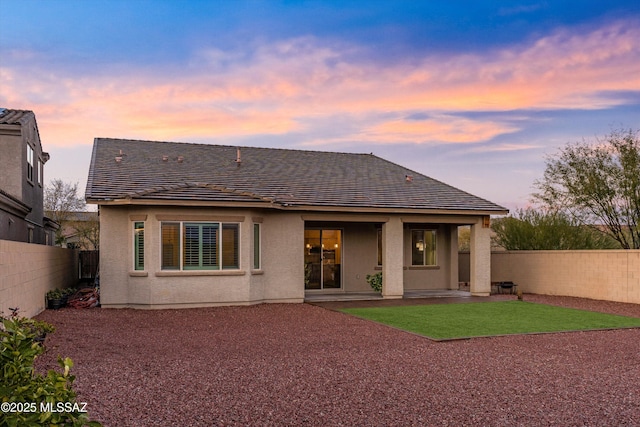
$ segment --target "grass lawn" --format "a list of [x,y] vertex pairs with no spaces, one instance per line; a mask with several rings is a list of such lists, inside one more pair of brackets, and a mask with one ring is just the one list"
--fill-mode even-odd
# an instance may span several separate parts
[[640,318],[628,317],[519,301],[504,301],[498,302],[466,303],[342,309],[343,312],[439,340],[513,334],[605,329],[631,327],[640,327]]

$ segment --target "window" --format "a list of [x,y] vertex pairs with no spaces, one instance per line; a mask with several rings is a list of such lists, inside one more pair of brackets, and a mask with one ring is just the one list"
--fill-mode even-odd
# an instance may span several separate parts
[[382,229],[378,227],[377,232],[377,264],[378,266],[382,266],[383,261],[382,242]]
[[144,270],[144,222],[134,222],[134,270]]
[[41,159],[38,159],[38,170],[37,168],[38,176],[38,182],[40,186],[43,186],[43,174],[44,164]]
[[219,224],[206,224],[188,223],[184,225],[184,240],[183,269],[219,269],[218,255],[218,236]]
[[253,228],[253,269],[260,269],[261,265],[260,254],[261,254],[260,249],[260,223],[254,223]]
[[412,240],[412,265],[417,266],[436,266],[436,230],[411,230]]
[[30,144],[27,144],[27,178],[29,181],[33,181],[34,177],[34,151]]
[[176,270],[180,268],[179,259],[179,249],[180,227],[180,223],[162,223],[161,228],[162,252],[162,259],[161,268],[163,269]]
[[162,269],[169,270],[204,270],[239,269],[239,224],[229,223],[163,222],[161,226],[162,254]]

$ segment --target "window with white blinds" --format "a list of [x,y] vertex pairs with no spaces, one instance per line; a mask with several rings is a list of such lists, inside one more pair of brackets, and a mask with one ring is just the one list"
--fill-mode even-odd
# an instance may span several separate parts
[[144,222],[135,222],[134,225],[134,270],[144,270],[144,247],[145,243],[144,240]]
[[235,223],[201,222],[194,222],[168,223],[162,222],[162,269],[203,270],[239,269],[239,224]]

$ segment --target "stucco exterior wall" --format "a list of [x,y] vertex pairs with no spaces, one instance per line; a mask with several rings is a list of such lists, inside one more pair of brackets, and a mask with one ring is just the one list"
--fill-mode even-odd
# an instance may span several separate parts
[[522,291],[528,293],[569,296],[630,303],[640,303],[640,250],[614,250],[596,251],[525,251],[493,252],[491,281],[503,281],[510,280],[516,282]]
[[[456,289],[458,284],[457,245],[457,225],[454,216],[433,218],[446,223],[429,222],[430,217],[413,216],[407,221],[400,215],[382,216],[378,214],[344,214],[309,212],[286,212],[271,210],[223,208],[137,206],[102,206],[100,211],[101,231],[101,302],[104,307],[175,308],[236,304],[253,304],[265,302],[302,302],[305,296],[305,228],[337,229],[342,230],[341,289],[327,289],[328,293],[343,292],[371,292],[365,276],[381,271],[385,274],[385,268],[378,266],[378,230],[382,226],[383,246],[383,263],[387,267],[386,274],[394,280],[388,280],[387,297],[401,297],[405,290]],[[239,270],[179,271],[161,269],[161,222],[169,217],[173,221],[200,221],[204,216],[212,220],[240,223],[240,266]],[[415,228],[435,228],[437,232],[437,265],[425,267],[411,266],[411,231]],[[145,270],[134,272],[134,222],[145,222]],[[253,270],[253,223],[259,223],[261,230],[261,268]]]
[[[101,277],[101,304],[105,307],[171,308],[247,304],[266,302],[301,302],[305,296],[302,285],[303,271],[303,255],[299,245],[303,240],[304,224],[299,215],[278,214],[274,215],[255,210],[227,210],[198,208],[108,207],[103,206],[100,213],[101,225],[101,249],[100,253]],[[205,215],[213,219],[219,218],[223,221],[240,223],[240,243],[239,258],[240,266],[239,270],[193,271],[169,271],[161,269],[161,222],[164,217],[191,219],[194,215]],[[137,221],[145,221],[145,270],[134,271],[133,223]],[[252,270],[252,239],[254,222],[261,223],[261,270]],[[224,218],[235,218],[229,221]]]
[[436,229],[436,266],[411,266],[412,253],[411,240],[411,226],[405,227],[404,232],[404,290],[426,290],[449,289],[449,266],[450,262],[449,241],[449,228],[441,224],[437,226],[431,225],[429,227]]
[[373,223],[343,223],[344,234],[343,269],[343,277],[342,278],[345,292],[371,292],[371,287],[366,281],[367,274],[374,274],[381,270],[377,265],[378,227]]
[[22,136],[19,132],[15,134],[0,131],[0,153],[2,153],[2,158],[0,172],[0,188],[4,191],[17,199],[22,200],[22,184],[24,179],[23,168],[23,164],[26,160],[22,158],[27,155],[23,153],[24,149]]
[[0,240],[0,310],[6,315],[10,314],[10,307],[19,307],[21,316],[33,317],[45,309],[45,296],[47,291],[57,288],[62,288],[76,285],[78,278],[78,253],[74,250],[48,246],[3,240]]

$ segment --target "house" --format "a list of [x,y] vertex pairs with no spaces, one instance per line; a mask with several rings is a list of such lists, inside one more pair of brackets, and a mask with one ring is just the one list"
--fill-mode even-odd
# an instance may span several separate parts
[[53,217],[58,216],[58,222],[62,225],[58,231],[59,239],[58,245],[72,249],[78,249],[84,251],[93,251],[99,249],[99,221],[98,212],[88,211],[65,211],[61,212],[46,212]]
[[475,295],[490,295],[490,215],[506,215],[507,209],[373,155],[98,138],[94,142],[86,193],[87,202],[100,206],[100,244],[101,304],[106,307],[170,308],[269,302],[302,302],[310,293],[350,293],[372,291],[365,277],[380,270],[383,275],[383,298],[401,298],[405,291],[429,289],[458,289],[458,266],[457,227],[469,224],[471,231],[471,292]]
[[53,245],[55,231],[58,227],[57,223],[45,216],[43,206],[44,182],[44,166],[50,157],[42,148],[35,116],[32,111],[0,108],[0,239],[23,242]]

